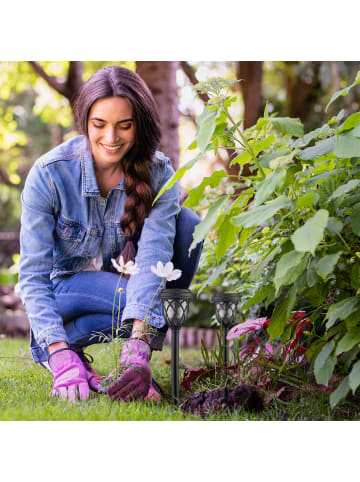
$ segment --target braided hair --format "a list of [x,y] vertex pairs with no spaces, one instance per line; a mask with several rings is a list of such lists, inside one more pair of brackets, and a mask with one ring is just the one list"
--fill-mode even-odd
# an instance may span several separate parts
[[130,103],[132,107],[135,126],[135,142],[132,147],[120,161],[124,176],[124,185],[127,196],[124,208],[124,212],[120,220],[120,226],[128,238],[132,238],[142,226],[151,209],[154,196],[151,187],[151,165],[154,161],[156,149],[160,141],[160,123],[156,105],[149,89],[139,75],[129,69],[119,66],[110,66],[99,70],[83,85],[74,104],[74,110],[77,126],[80,133],[88,136],[88,115],[93,104],[101,98],[118,96],[126,98]]

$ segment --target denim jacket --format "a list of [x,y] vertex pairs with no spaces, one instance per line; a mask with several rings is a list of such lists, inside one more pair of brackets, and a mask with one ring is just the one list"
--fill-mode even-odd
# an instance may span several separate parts
[[[127,196],[125,192],[123,177],[115,188],[110,191],[106,199],[101,196],[96,179],[89,142],[85,136],[78,136],[58,146],[38,159],[30,170],[21,196],[22,202],[19,279],[22,297],[29,319],[32,335],[43,350],[54,341],[68,341],[61,316],[57,312],[51,279],[71,275],[83,270],[102,248],[104,270],[110,266],[111,258],[116,258],[125,246],[126,238],[119,224]],[[179,187],[177,182],[171,189],[166,191],[155,203],[144,223],[138,243],[136,260],[140,273],[129,278],[126,295],[127,301],[121,320],[143,319],[161,280],[149,268],[160,260],[164,263],[172,259],[177,214],[179,210]],[[174,172],[170,160],[157,151],[152,167],[151,188],[156,195]],[[148,314],[150,324],[158,328],[164,326],[160,299],[157,295]]]

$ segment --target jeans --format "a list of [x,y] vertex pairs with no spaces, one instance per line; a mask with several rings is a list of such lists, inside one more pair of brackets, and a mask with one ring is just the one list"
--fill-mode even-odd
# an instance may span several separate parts
[[[113,320],[116,328],[116,323],[126,305],[126,294],[127,280],[122,277],[118,287],[123,289],[121,296],[117,293],[114,301],[115,290],[119,279],[118,275],[110,272],[100,271],[82,271],[66,278],[53,278],[53,285],[57,309],[63,320],[66,333],[69,339],[71,348],[78,351],[89,345],[106,341],[105,336],[111,336],[113,328]],[[188,288],[196,272],[202,249],[202,243],[198,244],[191,252],[189,258],[188,251],[193,239],[192,235],[195,227],[200,221],[198,215],[188,208],[182,208],[177,218],[174,246],[174,253],[172,261],[175,268],[182,270],[182,276],[177,280],[166,283],[166,288]],[[167,326],[155,330],[155,334],[151,336],[150,344],[153,350],[161,350],[166,336]],[[35,362],[46,361],[48,357],[48,349],[43,350],[38,346],[32,346],[32,355]],[[130,323],[128,326],[122,326],[118,333],[119,337],[126,338],[130,336],[132,327]]]

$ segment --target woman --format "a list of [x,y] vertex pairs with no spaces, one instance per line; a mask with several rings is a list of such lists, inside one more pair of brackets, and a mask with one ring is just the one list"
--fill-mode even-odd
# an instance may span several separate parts
[[184,273],[178,280],[167,283],[167,287],[188,288],[195,273],[201,252],[201,245],[188,256],[193,231],[200,218],[190,210],[179,206],[179,187],[177,183],[152,205],[157,193],[174,172],[169,159],[156,150],[160,140],[159,119],[154,101],[148,88],[136,73],[119,66],[112,66],[97,71],[83,87],[76,101],[75,114],[80,135],[60,145],[38,159],[30,171],[22,194],[21,245],[19,280],[22,296],[31,326],[31,349],[34,360],[49,368],[54,375],[53,394],[69,400],[88,398],[90,389],[99,390],[99,377],[92,369],[82,350],[87,345],[101,341],[100,333],[109,335],[112,329],[114,304],[116,319],[118,315],[118,299],[113,299],[119,276],[111,271],[111,259],[123,255],[126,261],[134,257],[140,273],[127,279],[121,278],[119,286],[122,290],[120,314],[122,325],[119,335],[128,339],[123,348],[120,362],[124,371],[107,392],[112,399],[141,399],[152,396],[150,359],[152,350],[161,350],[167,332],[158,295],[151,303],[160,281],[150,268],[159,261],[165,263],[171,260]]

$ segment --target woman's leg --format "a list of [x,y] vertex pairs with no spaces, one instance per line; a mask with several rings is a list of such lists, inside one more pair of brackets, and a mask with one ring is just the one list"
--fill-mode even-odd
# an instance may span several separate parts
[[[64,327],[72,347],[79,349],[85,346],[103,341],[108,336],[112,336],[113,329],[116,328],[118,319],[121,326],[121,315],[126,303],[126,290],[127,280],[123,278],[119,279],[118,275],[106,272],[84,271],[64,279],[54,279],[54,291],[57,307],[60,315],[64,321]],[[129,328],[121,327],[117,336],[126,338],[130,335]],[[122,296],[117,292],[114,300],[115,289],[119,281],[118,287],[123,289]]]

